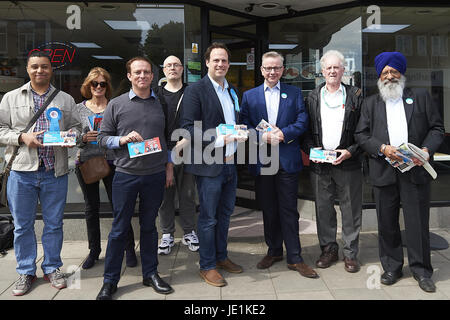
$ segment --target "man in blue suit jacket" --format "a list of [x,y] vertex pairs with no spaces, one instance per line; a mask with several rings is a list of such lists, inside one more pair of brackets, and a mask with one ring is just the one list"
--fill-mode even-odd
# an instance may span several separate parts
[[302,94],[300,88],[280,83],[280,79],[284,70],[283,63],[284,59],[279,53],[271,51],[263,54],[261,72],[265,79],[264,84],[244,93],[241,109],[241,122],[247,126],[249,130],[256,128],[262,119],[274,126],[273,130],[263,133],[258,141],[262,140],[260,146],[266,143],[271,145],[271,162],[279,160],[279,168],[273,172],[267,172],[259,159],[256,164],[252,164],[248,167],[251,174],[256,175],[256,190],[263,212],[265,242],[268,246],[267,255],[257,264],[257,268],[262,269],[268,268],[275,262],[282,260],[283,252],[283,241],[286,247],[288,268],[297,271],[303,276],[311,278],[318,278],[317,272],[304,263],[301,254],[301,248],[299,236],[299,215],[297,207],[298,174],[302,168],[302,163],[300,145],[300,137],[307,130],[308,118],[305,108]]
[[200,211],[197,228],[200,245],[199,253],[200,257],[200,275],[208,284],[219,287],[226,285],[226,281],[216,269],[220,268],[232,273],[239,273],[243,271],[242,267],[234,263],[228,258],[227,249],[227,240],[230,217],[234,209],[235,204],[237,181],[237,170],[233,160],[237,142],[228,136],[217,136],[215,129],[220,124],[238,124],[239,103],[235,89],[230,86],[225,78],[229,65],[230,52],[224,44],[214,42],[206,51],[205,58],[209,73],[199,81],[187,87],[185,91],[181,106],[180,126],[188,131],[191,138],[191,147],[190,152],[192,156],[190,163],[185,165],[185,171],[194,174],[199,194]]

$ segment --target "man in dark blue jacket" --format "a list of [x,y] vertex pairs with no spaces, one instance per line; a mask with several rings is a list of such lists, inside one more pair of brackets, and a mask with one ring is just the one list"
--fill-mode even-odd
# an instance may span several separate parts
[[206,51],[205,58],[209,73],[199,81],[187,87],[182,101],[180,123],[181,127],[189,132],[191,139],[191,163],[185,165],[185,171],[195,175],[200,205],[200,212],[197,227],[200,246],[200,275],[208,284],[219,287],[226,285],[226,281],[216,269],[220,268],[232,273],[239,273],[243,271],[242,267],[234,263],[228,258],[227,245],[227,240],[230,217],[234,209],[235,204],[237,181],[237,175],[234,157],[237,146],[236,140],[228,135],[216,135],[216,127],[222,124],[238,124],[239,103],[235,90],[228,83],[225,78],[229,67],[230,52],[224,44],[214,42]]
[[264,84],[245,92],[243,96],[241,118],[242,123],[247,125],[248,129],[255,129],[264,118],[274,129],[264,133],[259,141],[272,145],[269,159],[279,164],[279,168],[265,168],[260,160],[249,167],[250,173],[256,176],[256,186],[261,206],[263,210],[264,228],[264,234],[268,250],[267,255],[256,265],[260,269],[264,269],[269,267],[275,262],[282,260],[283,252],[283,241],[286,247],[288,268],[297,271],[303,276],[310,278],[317,278],[318,274],[303,261],[299,236],[299,213],[297,207],[298,174],[302,168],[302,163],[300,145],[300,137],[308,128],[308,116],[306,112],[300,88],[284,84],[279,81],[283,73],[283,58],[278,52],[268,52],[263,55],[261,71],[265,79]]

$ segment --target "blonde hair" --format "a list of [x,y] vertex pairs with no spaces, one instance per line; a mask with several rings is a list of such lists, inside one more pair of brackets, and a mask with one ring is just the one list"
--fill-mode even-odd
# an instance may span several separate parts
[[108,100],[111,98],[112,94],[111,76],[110,75],[106,70],[100,67],[93,67],[89,72],[85,79],[81,87],[80,91],[83,97],[87,99],[91,99],[92,98],[92,94],[90,89],[91,83],[93,80],[99,76],[103,76],[105,79],[107,84],[106,89],[105,96]]

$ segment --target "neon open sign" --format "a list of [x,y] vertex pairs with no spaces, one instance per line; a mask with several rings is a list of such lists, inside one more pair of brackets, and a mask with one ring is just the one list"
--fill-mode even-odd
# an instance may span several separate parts
[[48,55],[52,63],[53,69],[58,69],[72,63],[74,59],[76,52],[76,48],[67,43],[57,42],[49,42],[45,43],[34,49],[30,50],[29,55],[34,51],[42,51]]

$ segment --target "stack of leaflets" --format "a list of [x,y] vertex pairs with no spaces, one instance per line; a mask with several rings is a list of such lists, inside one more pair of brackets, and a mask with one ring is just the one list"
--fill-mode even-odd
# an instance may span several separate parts
[[48,131],[44,133],[43,141],[43,145],[46,146],[75,146],[76,144],[76,133],[71,131]]
[[427,159],[427,154],[422,150],[413,144],[409,143],[404,143],[397,148],[397,154],[403,161],[394,161],[386,157],[385,159],[394,167],[398,169],[401,173],[408,171],[415,166],[413,159],[416,159],[424,163],[423,168],[430,174],[433,179],[436,179],[437,175],[436,171],[432,167],[429,163]]
[[274,129],[274,127],[269,123],[263,119],[262,119],[258,125],[257,124],[256,130],[262,132],[268,132]]
[[128,149],[130,158],[133,158],[148,155],[154,153],[161,152],[162,150],[160,142],[159,137],[154,137],[156,138],[149,139],[139,142],[131,142],[127,144]]
[[323,162],[332,163],[337,159],[337,152],[333,150],[325,150],[318,148],[311,148],[310,150],[310,154],[309,159],[315,161]]
[[[103,120],[103,116],[101,115],[92,115],[88,117],[89,121],[89,125],[90,131],[99,131],[101,122]],[[97,144],[97,141],[93,141],[89,143],[92,144]]]
[[239,139],[243,138],[247,139],[248,137],[248,133],[247,126],[245,125],[222,124],[221,124],[216,128],[216,130],[217,136],[224,135],[231,135],[232,138],[239,138]]

